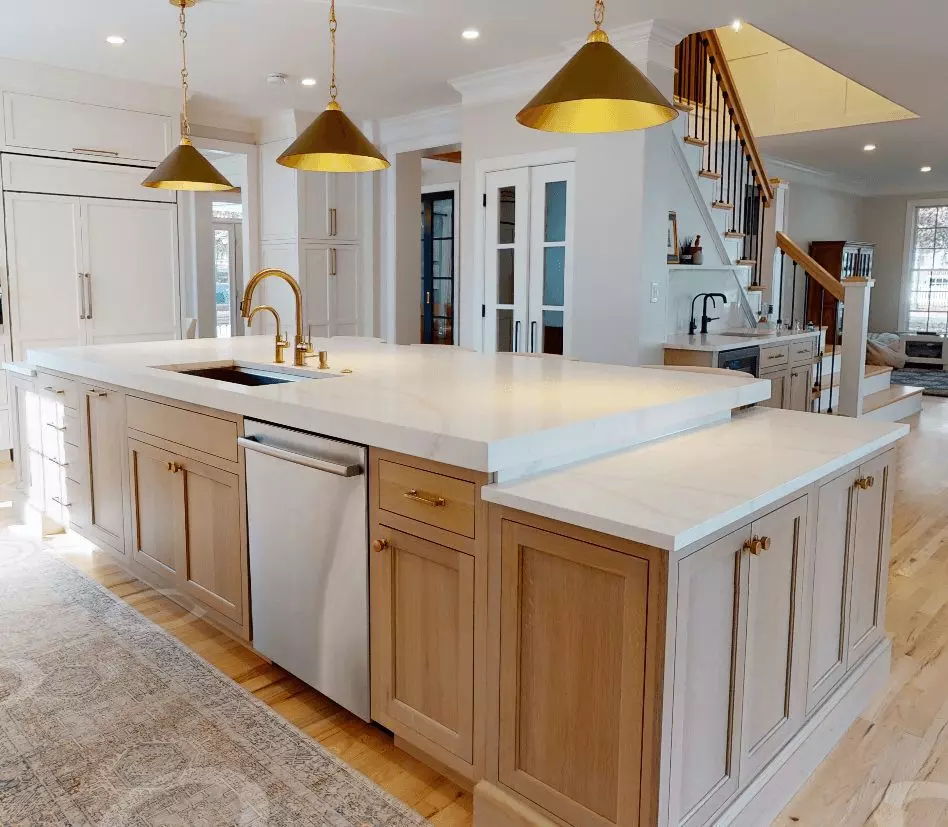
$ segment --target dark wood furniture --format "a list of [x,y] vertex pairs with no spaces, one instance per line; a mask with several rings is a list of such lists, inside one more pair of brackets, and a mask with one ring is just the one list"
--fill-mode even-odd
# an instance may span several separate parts
[[[809,254],[835,278],[841,281],[850,278],[872,278],[874,248],[874,244],[849,241],[812,241],[809,246]],[[834,342],[837,338],[837,322],[834,311],[835,306],[830,297],[823,300],[822,290],[811,286],[808,294],[806,319],[827,328],[826,342]]]

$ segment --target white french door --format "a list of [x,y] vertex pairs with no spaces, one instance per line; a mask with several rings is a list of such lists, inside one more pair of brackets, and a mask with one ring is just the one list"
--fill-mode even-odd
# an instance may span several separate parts
[[486,175],[487,214],[486,219],[484,351],[565,355],[569,353],[573,262],[574,186],[574,163],[563,163],[493,172]]

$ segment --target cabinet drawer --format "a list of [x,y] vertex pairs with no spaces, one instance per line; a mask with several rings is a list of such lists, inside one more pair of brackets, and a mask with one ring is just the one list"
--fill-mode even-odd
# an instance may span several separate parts
[[761,348],[760,355],[760,369],[761,373],[788,364],[789,360],[790,345],[784,345],[775,347]]
[[127,401],[127,428],[165,439],[232,462],[238,462],[238,428],[235,422],[136,397],[128,396]]
[[76,382],[70,379],[66,379],[52,374],[37,372],[36,386],[40,393],[52,397],[65,408],[74,411],[78,409],[78,401]]
[[792,343],[789,345],[790,353],[790,362],[795,365],[809,363],[813,361],[815,357],[815,349],[816,339],[808,339],[806,340]]
[[378,464],[379,484],[379,507],[384,510],[471,538],[475,538],[475,514],[476,488],[474,483],[419,469],[382,459]]
[[78,483],[87,477],[86,465],[80,448],[67,442],[64,446],[64,459],[67,478]]

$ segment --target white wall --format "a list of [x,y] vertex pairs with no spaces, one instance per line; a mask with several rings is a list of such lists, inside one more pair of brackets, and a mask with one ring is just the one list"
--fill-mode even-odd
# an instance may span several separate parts
[[394,162],[395,178],[395,264],[395,340],[397,344],[411,344],[420,342],[421,275],[420,228],[422,174],[422,152],[399,153]]
[[861,230],[864,241],[876,243],[873,266],[875,285],[872,291],[870,310],[870,330],[874,332],[896,332],[902,328],[900,309],[905,266],[906,222],[909,203],[916,200],[927,200],[943,198],[948,204],[948,193],[926,193],[924,194],[871,197],[866,199]]
[[442,184],[453,184],[461,181],[461,164],[422,158],[422,186],[430,186]]

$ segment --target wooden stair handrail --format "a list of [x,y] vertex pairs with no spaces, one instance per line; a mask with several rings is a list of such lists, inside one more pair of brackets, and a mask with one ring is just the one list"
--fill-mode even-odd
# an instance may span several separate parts
[[777,247],[803,268],[804,272],[812,278],[838,301],[843,301],[845,293],[843,285],[835,278],[820,264],[791,240],[785,233],[777,231],[776,235]]
[[749,120],[744,109],[718,35],[715,30],[706,30],[699,35],[707,40],[709,56],[714,58],[714,65],[720,77],[719,81],[722,88],[727,95],[729,104],[733,109],[733,118],[745,142],[746,153],[756,177],[765,204],[769,204],[774,198],[773,187],[766,173]]

